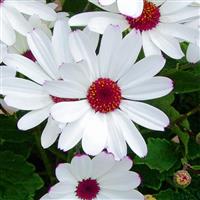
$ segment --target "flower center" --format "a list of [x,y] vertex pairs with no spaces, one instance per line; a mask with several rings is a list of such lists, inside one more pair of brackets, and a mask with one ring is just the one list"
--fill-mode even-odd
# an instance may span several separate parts
[[96,112],[107,113],[119,108],[119,107],[121,100],[121,90],[117,84],[117,83],[108,78],[99,78],[99,79],[92,83],[88,90],[87,98],[90,105]]
[[4,2],[4,0],[0,0],[0,4]]
[[62,98],[54,96],[51,96],[52,99],[54,103],[66,102],[73,101],[77,101],[78,99]]
[[134,18],[127,16],[126,15],[126,19],[130,25],[130,26],[133,30],[134,27],[136,30],[145,31],[150,30],[157,26],[158,22],[159,24],[160,14],[159,7],[158,7],[153,3],[146,0],[144,0],[144,6],[142,14],[138,18]]
[[77,187],[76,188],[76,195],[79,199],[86,200],[91,200],[96,198],[98,193],[99,193],[100,189],[99,185],[96,180],[90,179],[91,178],[84,180],[83,180],[79,182]]
[[33,61],[34,63],[36,60],[36,59],[30,50],[27,50],[24,54],[23,52],[23,56],[24,56],[29,59]]

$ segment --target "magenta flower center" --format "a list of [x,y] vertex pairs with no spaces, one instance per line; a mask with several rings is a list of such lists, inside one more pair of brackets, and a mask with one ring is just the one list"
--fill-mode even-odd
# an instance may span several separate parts
[[24,54],[23,52],[23,56],[24,56],[29,59],[33,61],[34,63],[36,60],[36,59],[30,50],[27,50]]
[[156,27],[159,22],[160,18],[160,14],[159,7],[158,7],[153,3],[146,0],[144,2],[144,8],[142,13],[139,17],[135,18],[134,18],[127,16],[126,15],[126,19],[130,25],[131,28],[134,29],[142,31],[145,31],[150,30]]
[[0,4],[4,2],[4,0],[0,0]]
[[77,187],[76,188],[76,196],[81,199],[84,200],[91,200],[96,198],[98,193],[99,193],[100,189],[99,185],[96,180],[90,179],[91,178],[84,180],[83,180],[79,182]]
[[92,83],[88,90],[87,99],[90,105],[96,112],[107,113],[113,111],[118,108],[121,102],[121,98],[122,98],[121,94],[121,90],[117,83],[108,78],[99,78],[99,79]]

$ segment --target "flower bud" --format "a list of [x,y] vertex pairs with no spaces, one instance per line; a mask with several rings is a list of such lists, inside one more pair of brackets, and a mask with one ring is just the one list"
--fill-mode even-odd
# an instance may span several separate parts
[[189,171],[184,170],[181,170],[177,171],[174,175],[174,182],[178,188],[179,187],[184,188],[188,186],[191,182],[191,177],[189,173],[187,172]]
[[196,136],[196,143],[200,145],[200,131]]
[[149,194],[147,195],[145,195],[145,200],[156,200],[156,198]]

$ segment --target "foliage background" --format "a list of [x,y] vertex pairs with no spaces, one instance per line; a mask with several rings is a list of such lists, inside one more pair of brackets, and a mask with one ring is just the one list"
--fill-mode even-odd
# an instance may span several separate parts
[[[155,132],[139,127],[140,130],[148,144],[149,153],[145,159],[138,158],[133,152],[129,151],[129,156],[133,159],[134,163],[132,170],[136,171],[142,176],[142,184],[138,189],[144,194],[152,194],[159,200],[200,200],[200,192],[199,188],[200,182],[200,90],[200,63],[195,64],[188,64],[184,57],[182,60],[174,60],[166,57],[167,61],[166,67],[160,74],[167,76],[173,79],[175,88],[172,94],[165,97],[153,101],[149,101],[150,104],[155,105],[166,113],[170,118],[171,123],[165,132]],[[57,144],[55,144],[47,150],[42,149],[40,142],[40,137],[44,124],[27,132],[19,131],[16,126],[17,119],[25,113],[19,112],[12,116],[0,115],[0,200],[38,200],[41,196],[47,192],[50,186],[56,183],[54,171],[58,163],[65,162],[70,162],[74,154],[82,151],[80,145],[73,149],[65,153],[61,151],[57,150]],[[73,15],[79,12],[97,10],[95,6],[88,4],[87,0],[62,0],[63,10]],[[173,176],[176,171],[181,169],[186,169],[192,177],[192,182],[187,188],[183,189],[177,187],[173,181]],[[186,51],[187,44],[183,42],[182,47]]]

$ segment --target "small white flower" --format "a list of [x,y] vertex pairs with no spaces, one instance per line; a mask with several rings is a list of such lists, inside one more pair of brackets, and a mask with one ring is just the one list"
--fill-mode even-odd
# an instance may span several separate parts
[[119,12],[125,15],[133,17],[137,17],[141,15],[143,9],[144,1],[144,0],[112,0],[89,0],[90,2],[99,6],[100,4],[104,9],[107,6],[115,7],[116,5],[113,5],[117,3],[117,7],[118,7]]
[[110,199],[114,200],[118,199],[123,200],[127,199],[132,200],[144,200],[144,196],[134,188],[138,187],[141,181],[139,176],[136,172],[129,171],[132,166],[132,161],[127,156],[118,162],[114,160],[113,155],[103,152],[98,155],[92,159],[87,155],[83,155],[75,156],[72,160],[70,164],[68,163],[60,164],[56,169],[56,176],[59,181],[60,182],[53,186],[47,194],[39,200],[84,200],[88,199],[93,200],[97,199],[101,200],[106,199]]
[[97,12],[91,12],[83,13],[73,16],[69,21],[70,26],[83,26],[87,25],[91,30],[99,33],[103,33],[109,24],[121,26],[122,30],[131,29],[139,34],[142,39],[143,47],[144,52],[146,56],[153,55],[160,55],[162,51],[169,56],[175,59],[181,59],[184,55],[180,47],[180,39],[189,42],[194,43],[198,37],[198,29],[188,27],[181,22],[199,17],[200,13],[198,7],[193,7],[187,6],[192,3],[192,0],[184,1],[178,2],[180,1],[164,0],[157,1],[153,0],[145,0],[143,12],[141,16],[136,18],[116,13],[111,9],[110,12],[99,11]]
[[31,26],[28,22],[25,17],[25,15],[32,15],[36,14],[37,15],[42,19],[48,21],[54,21],[56,18],[56,14],[53,9],[47,6],[44,2],[45,1],[29,0],[25,1],[13,0],[0,0],[0,25],[2,30],[0,32],[0,41],[1,41],[10,46],[14,44],[16,40],[16,36],[15,31],[23,35],[27,35],[27,32],[31,31]]
[[116,159],[120,159],[127,154],[127,150],[126,141],[131,148],[138,156],[143,157],[147,154],[146,144],[136,127],[132,122],[133,121],[142,126],[155,130],[164,131],[164,129],[169,123],[168,117],[162,112],[156,108],[138,101],[152,99],[161,97],[169,93],[173,87],[172,81],[164,77],[153,77],[165,66],[165,61],[162,56],[152,56],[144,59],[136,63],[135,62],[141,49],[141,39],[138,34],[133,31],[123,39],[119,27],[110,26],[105,32],[102,39],[99,55],[97,56],[91,46],[86,34],[80,31],[73,32],[70,36],[70,47],[75,60],[86,60],[75,64],[65,64],[60,67],[60,72],[62,80],[45,82],[44,86],[51,95],[60,98],[72,98],[76,101],[56,103],[52,108],[51,113],[54,119],[63,123],[69,123],[64,129],[60,137],[58,145],[59,148],[67,151],[78,143],[82,139],[83,150],[88,154],[95,155],[99,153],[105,148],[114,154]]

